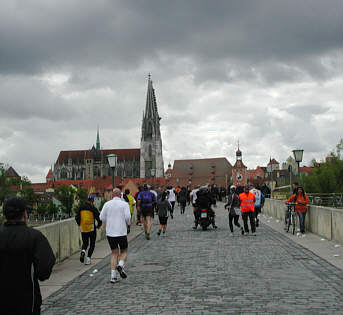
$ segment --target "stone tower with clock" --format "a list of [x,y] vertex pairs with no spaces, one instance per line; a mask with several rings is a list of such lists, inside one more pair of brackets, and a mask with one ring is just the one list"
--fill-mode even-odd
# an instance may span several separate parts
[[242,160],[242,153],[239,148],[239,144],[238,146],[238,150],[236,152],[236,161],[234,165],[232,170],[233,180],[233,184],[236,186],[243,186],[247,184],[247,168],[244,164]]

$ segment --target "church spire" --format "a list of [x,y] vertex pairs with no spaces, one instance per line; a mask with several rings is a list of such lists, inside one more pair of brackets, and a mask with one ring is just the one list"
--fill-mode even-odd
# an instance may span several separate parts
[[100,150],[100,144],[99,129],[99,125],[97,128],[97,135],[96,146],[96,150]]
[[160,119],[157,108],[157,104],[155,95],[155,91],[152,82],[150,72],[148,78],[148,87],[147,91],[145,111],[143,111],[142,132],[141,142],[140,173],[140,177],[143,178],[151,177],[153,173],[152,170],[154,171],[155,177],[163,177],[164,175],[163,157],[162,150],[162,142],[160,128]]
[[157,105],[155,96],[155,92],[153,87],[153,83],[151,79],[151,75],[149,72],[148,79],[148,85],[146,102],[145,117],[146,119],[159,118],[157,110]]

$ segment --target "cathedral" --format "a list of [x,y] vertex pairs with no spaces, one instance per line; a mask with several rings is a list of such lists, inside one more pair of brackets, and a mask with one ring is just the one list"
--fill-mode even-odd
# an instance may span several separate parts
[[143,113],[140,148],[128,149],[101,149],[99,130],[97,132],[96,145],[87,150],[79,150],[61,151],[52,169],[52,176],[51,180],[73,180],[94,179],[100,177],[112,176],[111,169],[107,160],[107,155],[112,154],[117,154],[117,166],[115,170],[115,176],[135,178],[164,177],[164,168],[162,150],[162,142],[160,128],[160,117],[158,113],[155,92],[150,75],[149,75],[145,110]]

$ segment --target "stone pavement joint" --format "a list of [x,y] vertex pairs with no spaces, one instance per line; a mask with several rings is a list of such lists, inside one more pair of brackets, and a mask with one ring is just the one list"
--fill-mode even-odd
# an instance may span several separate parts
[[45,300],[42,308],[43,314],[211,314],[216,313],[239,314],[342,314],[343,271],[263,223],[257,230],[257,236],[241,236],[237,228],[235,237],[230,237],[227,225],[227,213],[223,208],[223,204],[219,203],[217,210],[217,230],[211,229],[207,231],[192,230],[193,218],[190,207],[186,207],[186,214],[181,216],[177,207],[174,220],[168,219],[168,229],[166,237],[156,235],[157,225],[153,224],[152,239],[148,242],[142,234],[129,244],[129,253],[126,268],[129,277],[114,284],[110,284],[109,256],[94,266],[99,271],[91,277],[91,270],[84,273]]

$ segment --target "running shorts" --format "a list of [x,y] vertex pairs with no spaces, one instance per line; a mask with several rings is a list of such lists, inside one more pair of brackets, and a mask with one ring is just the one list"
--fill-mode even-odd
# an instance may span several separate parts
[[117,249],[118,247],[122,250],[124,250],[128,248],[128,242],[126,234],[125,236],[112,237],[108,236],[107,235],[108,242],[110,246],[111,250]]
[[168,217],[165,217],[159,216],[159,219],[160,225],[167,225]]
[[153,211],[153,207],[151,206],[143,206],[145,207],[141,207],[141,215],[143,215],[143,217],[147,217],[148,216],[152,217],[154,215]]

